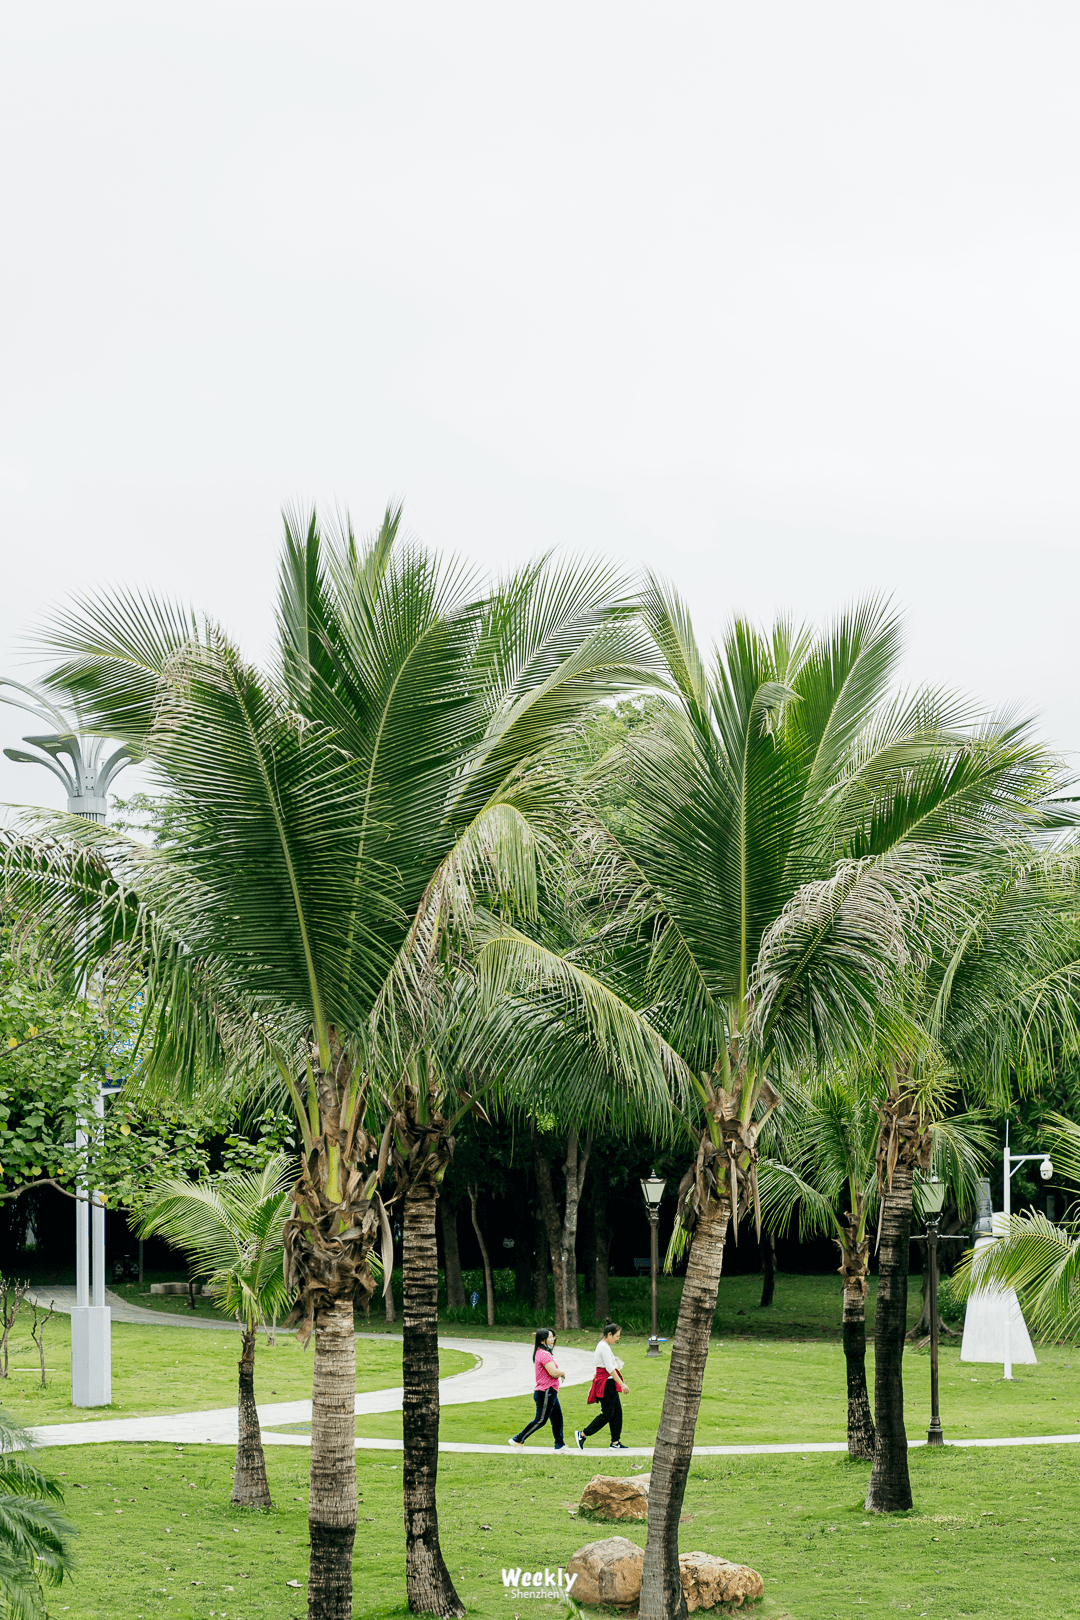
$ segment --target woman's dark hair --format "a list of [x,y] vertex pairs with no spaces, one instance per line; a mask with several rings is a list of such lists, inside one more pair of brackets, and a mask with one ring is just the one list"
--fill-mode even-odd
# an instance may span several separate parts
[[612,1321],[608,1321],[603,1329],[603,1336],[608,1337],[613,1334],[621,1331],[620,1325]]
[[542,1348],[546,1347],[546,1341],[549,1336],[555,1337],[554,1329],[547,1327],[535,1330],[534,1340],[533,1359],[535,1361],[536,1352]]

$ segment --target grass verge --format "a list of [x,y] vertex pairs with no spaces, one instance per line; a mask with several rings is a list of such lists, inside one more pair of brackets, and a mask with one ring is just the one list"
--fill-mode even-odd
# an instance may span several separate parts
[[[45,1329],[47,1389],[41,1390],[37,1347],[30,1340],[29,1317],[23,1308],[10,1341],[10,1375],[0,1383],[0,1409],[23,1424],[93,1421],[116,1416],[132,1417],[225,1407],[236,1403],[239,1333],[207,1333],[178,1328],[122,1324],[112,1325],[112,1405],[84,1412],[72,1407],[70,1399],[70,1317],[56,1315]],[[255,1361],[256,1398],[261,1401],[311,1399],[312,1353],[301,1349],[293,1336],[280,1336],[272,1348],[260,1334]],[[401,1344],[361,1339],[357,1341],[357,1391],[375,1391],[401,1384]],[[440,1357],[443,1376],[467,1370],[476,1363],[472,1354],[446,1350]]]
[[[941,1620],[1074,1620],[1080,1568],[1080,1458],[1069,1448],[912,1454],[915,1512],[885,1521],[861,1512],[868,1468],[833,1457],[705,1458],[690,1474],[681,1545],[753,1564],[765,1576],[765,1600],[756,1612],[775,1620],[851,1620],[905,1613]],[[53,1597],[49,1613],[77,1620],[298,1620],[306,1614],[307,1458],[295,1452],[267,1452],[274,1508],[267,1513],[243,1514],[229,1506],[230,1458],[224,1448],[103,1445],[47,1453],[67,1492],[66,1511],[79,1527],[80,1574]],[[576,1549],[610,1528],[576,1521],[572,1511],[585,1477],[558,1459],[507,1454],[507,1458],[444,1456],[439,1463],[439,1500],[443,1549],[459,1591],[475,1620],[531,1620],[537,1606],[503,1585],[502,1569],[564,1566]],[[358,1454],[359,1522],[354,1562],[355,1620],[406,1620],[400,1462]],[[617,1529],[643,1546],[646,1527],[631,1524]],[[614,1472],[635,1472],[630,1459]],[[566,1613],[554,1602],[543,1613]]]

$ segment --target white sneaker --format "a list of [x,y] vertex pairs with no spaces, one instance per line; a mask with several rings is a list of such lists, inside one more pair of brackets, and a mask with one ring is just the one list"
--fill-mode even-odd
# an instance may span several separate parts
[[513,1438],[510,1438],[507,1442],[511,1449],[525,1449],[524,1443],[520,1442]]

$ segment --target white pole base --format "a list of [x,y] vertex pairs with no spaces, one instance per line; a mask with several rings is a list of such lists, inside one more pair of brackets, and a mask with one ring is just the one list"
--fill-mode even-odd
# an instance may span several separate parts
[[79,1407],[95,1407],[111,1405],[111,1309],[106,1306],[75,1307],[71,1314],[71,1379],[72,1405]]

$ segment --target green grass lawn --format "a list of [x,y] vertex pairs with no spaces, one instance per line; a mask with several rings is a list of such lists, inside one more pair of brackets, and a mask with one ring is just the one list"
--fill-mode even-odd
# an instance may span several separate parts
[[[941,1620],[1075,1620],[1080,1569],[1080,1457],[1069,1447],[998,1452],[917,1452],[911,1457],[916,1510],[897,1519],[870,1520],[861,1512],[868,1467],[830,1456],[705,1459],[690,1472],[680,1544],[753,1564],[765,1577],[765,1599],[755,1612],[776,1620],[848,1620],[905,1613]],[[106,1445],[49,1451],[44,1459],[67,1489],[66,1511],[78,1526],[79,1573],[74,1584],[53,1595],[49,1613],[77,1620],[265,1620],[306,1615],[307,1455],[268,1449],[268,1472],[276,1507],[265,1513],[244,1514],[228,1505],[231,1458],[226,1448]],[[439,1462],[439,1502],[443,1550],[460,1593],[475,1620],[525,1620],[531,1609],[504,1594],[502,1567],[563,1567],[578,1547],[607,1533],[607,1526],[576,1521],[571,1512],[588,1472],[580,1463],[508,1453],[505,1458],[446,1455]],[[357,1455],[360,1523],[354,1563],[356,1620],[405,1620],[400,1460]],[[616,1531],[643,1545],[645,1526],[621,1525]],[[605,1459],[614,1472],[635,1472],[630,1460]]]
[[[20,1422],[31,1424],[89,1421],[118,1416],[129,1417],[218,1408],[236,1404],[239,1333],[211,1333],[187,1329],[114,1323],[112,1329],[112,1406],[83,1411],[72,1407],[70,1400],[70,1317],[56,1315],[45,1329],[47,1389],[41,1390],[37,1347],[30,1340],[29,1313],[23,1307],[10,1342],[10,1374],[6,1384],[0,1380],[0,1408]],[[279,1336],[275,1347],[268,1347],[260,1334],[255,1361],[256,1398],[261,1401],[311,1399],[312,1352],[301,1350],[293,1336]],[[401,1351],[399,1343],[358,1339],[356,1391],[373,1391],[401,1384]],[[448,1350],[441,1353],[443,1376],[467,1370],[476,1363],[469,1353]]]

